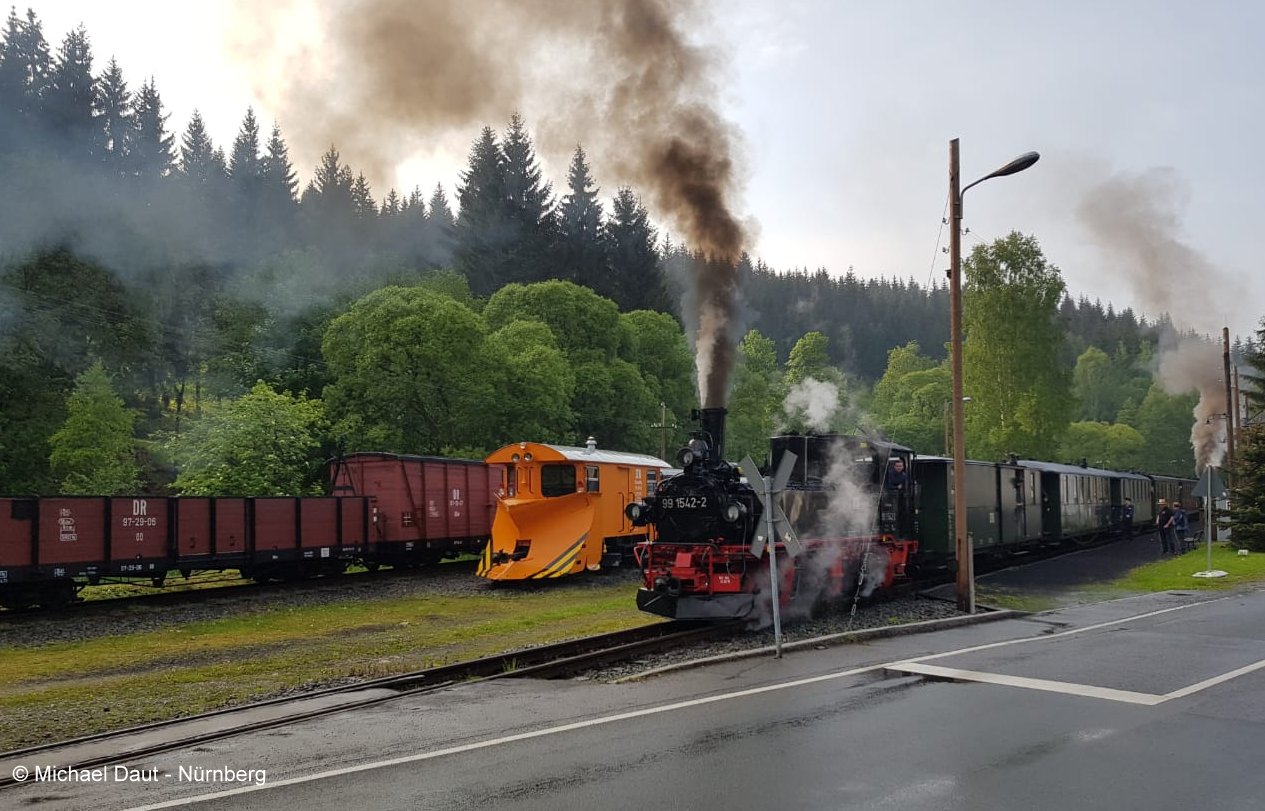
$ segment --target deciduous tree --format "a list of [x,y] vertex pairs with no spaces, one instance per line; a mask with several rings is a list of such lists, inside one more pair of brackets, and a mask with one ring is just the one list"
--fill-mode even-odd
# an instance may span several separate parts
[[249,495],[293,496],[322,493],[323,485],[314,475],[314,459],[324,437],[325,423],[321,401],[276,392],[265,383],[259,382],[246,394],[219,408],[210,408],[181,435],[170,440],[168,447],[181,469],[172,487],[182,494],[209,496]]
[[965,263],[966,287],[964,294],[964,395],[974,399],[967,413],[967,454],[975,458],[994,459],[1013,453],[1027,458],[1052,459],[1071,416],[1070,376],[1059,358],[1065,335],[1056,318],[1065,287],[1057,268],[1047,262],[1035,238],[1015,232],[988,245],[977,245]]
[[480,316],[452,298],[422,287],[386,287],[367,295],[331,323],[323,339],[322,352],[334,382],[324,390],[324,398],[338,431],[359,447],[410,453],[438,453],[446,446],[481,446],[489,443],[484,412],[493,392],[487,376],[490,366],[485,350],[486,325]]

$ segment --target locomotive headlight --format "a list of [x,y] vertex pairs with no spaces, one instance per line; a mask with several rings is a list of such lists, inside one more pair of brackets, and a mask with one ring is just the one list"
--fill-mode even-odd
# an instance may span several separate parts
[[689,466],[695,461],[695,454],[690,448],[682,448],[677,455],[677,459],[681,467],[684,468]]
[[635,525],[641,525],[644,521],[646,513],[646,505],[639,502],[630,502],[625,509],[625,513],[629,520]]
[[723,511],[723,518],[728,522],[735,523],[745,516],[747,512],[745,506],[740,502],[729,502],[725,507]]

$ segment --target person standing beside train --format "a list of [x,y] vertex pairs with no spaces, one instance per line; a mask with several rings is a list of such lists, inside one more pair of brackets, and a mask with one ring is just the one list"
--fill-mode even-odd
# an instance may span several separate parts
[[1134,534],[1135,506],[1131,498],[1126,496],[1123,503],[1121,512],[1122,530],[1126,538],[1132,538]]
[[1188,530],[1188,521],[1186,512],[1180,502],[1174,501],[1173,506],[1174,515],[1173,520],[1174,548],[1175,554],[1181,554],[1184,550],[1185,541]]
[[1155,523],[1159,533],[1162,551],[1162,555],[1167,555],[1171,553],[1176,553],[1175,532],[1173,527],[1174,513],[1166,500],[1161,499],[1159,502],[1160,510],[1156,518]]

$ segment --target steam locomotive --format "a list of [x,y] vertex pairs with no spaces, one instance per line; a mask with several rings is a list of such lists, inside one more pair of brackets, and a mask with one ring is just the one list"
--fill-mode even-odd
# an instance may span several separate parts
[[[775,543],[779,600],[785,609],[806,613],[827,601],[864,597],[896,583],[953,569],[952,460],[937,456],[919,457],[909,447],[865,437],[828,434],[773,436],[770,469],[777,469],[786,453],[794,453],[794,465],[785,490],[776,497],[799,543],[788,545],[779,537]],[[699,414],[700,427],[677,458],[684,472],[661,481],[655,493],[625,509],[633,524],[653,526],[658,537],[634,549],[644,575],[636,601],[641,610],[671,618],[705,620],[759,618],[771,612],[769,564],[762,557],[765,540],[764,507],[752,487],[723,456],[725,409],[713,408]],[[1190,503],[1195,480],[1014,459],[999,463],[968,461],[965,482],[968,532],[977,556],[1005,556],[1046,546],[1092,541],[1133,529],[1124,523],[1124,498],[1134,501],[1133,527],[1149,528],[1161,499]],[[1198,509],[1190,509],[1191,523],[1198,523]]]

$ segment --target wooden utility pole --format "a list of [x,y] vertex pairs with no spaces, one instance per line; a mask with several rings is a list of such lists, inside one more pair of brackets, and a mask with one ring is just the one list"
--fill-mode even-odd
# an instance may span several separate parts
[[1225,391],[1226,397],[1226,427],[1227,457],[1225,467],[1227,475],[1227,486],[1233,488],[1233,471],[1235,452],[1235,439],[1234,400],[1232,390],[1230,354],[1230,343],[1228,327],[1223,327],[1223,358]]
[[1238,368],[1236,363],[1233,368],[1233,421],[1235,433],[1235,440],[1239,440],[1239,432],[1241,428],[1240,401],[1242,396],[1240,388]]
[[961,273],[961,242],[962,202],[959,165],[959,139],[950,140],[950,166],[949,189],[950,211],[950,327],[952,394],[951,410],[952,420],[953,495],[957,606],[960,611],[975,613],[975,600],[973,565],[973,552],[967,531],[963,385],[963,355]]

